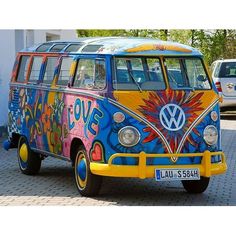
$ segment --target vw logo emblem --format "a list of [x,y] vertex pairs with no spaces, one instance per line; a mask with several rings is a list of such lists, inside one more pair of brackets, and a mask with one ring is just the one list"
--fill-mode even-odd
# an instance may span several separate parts
[[168,130],[173,131],[177,131],[181,129],[184,126],[186,118],[183,110],[181,107],[175,104],[168,104],[163,107],[162,108],[160,112],[160,121],[163,126]]

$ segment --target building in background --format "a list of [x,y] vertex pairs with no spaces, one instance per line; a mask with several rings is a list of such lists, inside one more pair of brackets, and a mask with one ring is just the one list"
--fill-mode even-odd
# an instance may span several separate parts
[[32,46],[32,45],[54,40],[71,40],[76,39],[76,30],[0,30],[0,137],[6,131],[8,108],[8,103],[9,83],[12,69],[17,52],[24,48]]

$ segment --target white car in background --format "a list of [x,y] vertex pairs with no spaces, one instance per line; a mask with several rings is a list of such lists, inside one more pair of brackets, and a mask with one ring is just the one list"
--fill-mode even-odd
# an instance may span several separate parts
[[221,59],[223,60],[218,60],[213,62],[211,66],[212,76],[215,85],[220,95],[223,99],[223,103],[220,103],[220,107],[224,109],[224,110],[228,107],[235,107],[236,110],[236,59]]

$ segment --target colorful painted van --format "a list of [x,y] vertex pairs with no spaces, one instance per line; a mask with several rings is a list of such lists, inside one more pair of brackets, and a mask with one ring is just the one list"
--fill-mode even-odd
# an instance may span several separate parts
[[157,182],[174,180],[181,181],[187,192],[194,193],[200,193],[206,190],[211,176],[224,173],[227,168],[225,157],[221,149],[220,132],[219,99],[217,91],[213,84],[202,58],[202,54],[194,48],[176,43],[143,38],[83,38],[73,42],[65,41],[56,41],[44,43],[22,51],[17,56],[13,70],[10,86],[9,105],[9,140],[5,142],[5,148],[17,148],[20,170],[25,174],[36,174],[40,170],[41,162],[45,157],[50,156],[70,161],[73,167],[76,185],[80,193],[85,196],[93,196],[99,193],[103,176],[124,177],[155,178]]

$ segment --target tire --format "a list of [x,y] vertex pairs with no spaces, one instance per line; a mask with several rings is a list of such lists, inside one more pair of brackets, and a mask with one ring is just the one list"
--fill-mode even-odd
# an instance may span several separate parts
[[201,177],[200,180],[183,180],[182,182],[183,186],[188,193],[195,193],[195,194],[199,193],[203,193],[207,188],[209,184],[210,178],[205,177]]
[[27,140],[24,136],[21,136],[18,143],[18,149],[17,151],[18,161],[21,172],[27,175],[34,175],[38,173],[40,169],[41,165],[41,160],[40,155],[32,151],[29,146]]
[[89,197],[98,195],[102,182],[102,176],[95,175],[91,173],[89,165],[89,163],[86,151],[84,147],[85,146],[80,146],[77,151],[74,167],[74,175],[75,183],[79,192],[82,196]]

